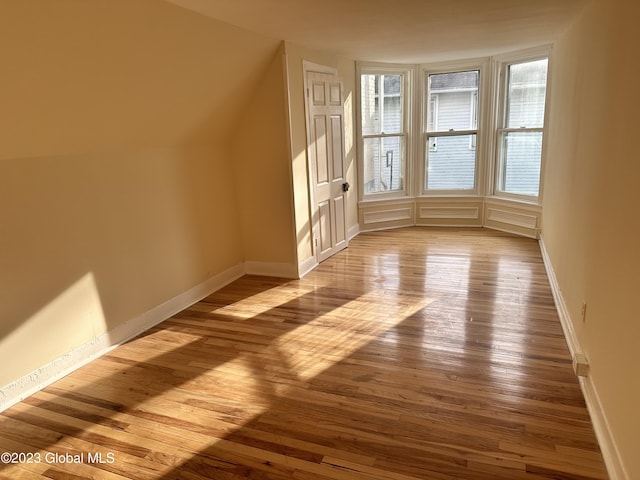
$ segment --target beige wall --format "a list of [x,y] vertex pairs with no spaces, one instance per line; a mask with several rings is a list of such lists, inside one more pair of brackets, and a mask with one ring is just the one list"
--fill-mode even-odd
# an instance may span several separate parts
[[303,62],[306,61],[336,69],[343,83],[345,112],[345,159],[347,167],[347,180],[351,186],[347,199],[347,229],[356,228],[358,224],[357,211],[357,184],[355,131],[356,133],[356,86],[355,61],[312,50],[290,43],[285,43],[288,78],[290,120],[291,126],[291,142],[292,168],[294,183],[294,205],[296,228],[298,262],[303,262],[313,256],[310,220],[308,166],[306,152],[306,130],[304,94],[304,79]]
[[282,44],[252,98],[234,137],[234,161],[241,217],[244,260],[279,265],[289,265],[292,273],[296,273],[295,243],[291,169],[288,142],[285,91],[284,47]]
[[[242,261],[242,206],[237,200],[231,138],[279,48],[279,41],[267,39],[156,0],[55,0],[22,0],[0,4],[0,206],[0,388],[16,379]],[[281,251],[263,253],[274,258],[285,258]]]
[[[631,0],[597,0],[556,45],[552,80],[550,122],[542,234],[581,348],[590,362],[590,379],[598,396],[629,478],[640,478],[640,458],[637,454],[640,443],[640,365],[636,359],[640,328],[636,304],[640,282],[640,262],[638,210],[640,203],[640,167],[637,136],[632,130],[640,104],[640,90],[636,87],[640,76],[640,58],[636,52],[640,41],[640,4]],[[582,322],[581,307],[583,301],[587,302],[586,321]]]

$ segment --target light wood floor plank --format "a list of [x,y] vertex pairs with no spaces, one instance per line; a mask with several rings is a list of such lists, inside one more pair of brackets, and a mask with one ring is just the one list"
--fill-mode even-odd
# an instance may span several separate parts
[[[205,479],[390,480],[604,480],[607,475],[557,315],[537,241],[481,229],[411,228],[358,235],[347,248],[299,281],[246,276],[8,410],[0,414],[0,452],[22,452],[83,454],[83,462],[44,462],[28,464],[0,464],[0,478],[195,480]],[[113,454],[113,462],[86,461],[100,454]]]

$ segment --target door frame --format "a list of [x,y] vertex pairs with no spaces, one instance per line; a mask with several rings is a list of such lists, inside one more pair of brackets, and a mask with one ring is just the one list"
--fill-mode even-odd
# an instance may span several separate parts
[[[310,94],[310,86],[308,82],[308,72],[328,74],[339,77],[337,68],[331,67],[305,60],[303,60],[303,80],[306,134],[306,146],[309,200],[309,213],[312,251],[316,267],[320,262],[320,249],[318,243],[318,230],[315,197],[314,174],[313,172],[314,166],[312,162],[313,157],[311,141]],[[348,229],[347,212],[345,207],[345,229],[346,241],[347,247],[349,242]],[[346,174],[344,166],[344,161],[346,161],[346,153],[343,146],[343,176],[346,182]],[[344,102],[342,108],[342,117],[344,122]]]

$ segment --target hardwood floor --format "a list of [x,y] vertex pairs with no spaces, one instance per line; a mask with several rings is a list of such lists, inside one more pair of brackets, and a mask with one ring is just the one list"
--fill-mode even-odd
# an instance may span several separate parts
[[537,242],[487,230],[413,228],[359,235],[345,251],[326,261],[304,279],[294,281],[246,276],[139,337],[0,414],[0,452],[23,452],[32,463],[0,465],[1,478],[193,479],[399,480],[606,479],[606,472],[560,326]]

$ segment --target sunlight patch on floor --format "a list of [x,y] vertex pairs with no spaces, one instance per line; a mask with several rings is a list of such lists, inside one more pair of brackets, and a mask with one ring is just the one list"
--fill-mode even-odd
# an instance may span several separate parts
[[280,286],[247,297],[224,306],[212,309],[208,308],[207,313],[221,314],[233,318],[241,320],[250,319],[286,303],[294,300],[312,292],[315,288],[308,288]]
[[[279,337],[268,349],[286,359],[289,369],[301,379],[308,381],[348,357],[387,330],[394,327],[429,304],[433,300],[426,298],[419,298],[408,304],[395,303],[386,305],[380,305],[380,292],[370,292],[335,309]],[[316,339],[311,344],[308,339]],[[367,310],[368,314],[363,315]]]

